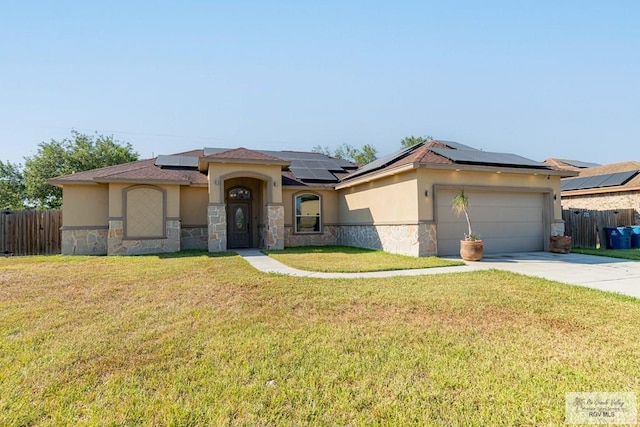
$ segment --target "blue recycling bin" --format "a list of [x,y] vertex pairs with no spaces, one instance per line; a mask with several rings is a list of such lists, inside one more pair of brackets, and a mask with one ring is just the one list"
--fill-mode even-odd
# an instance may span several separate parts
[[618,227],[616,228],[604,228],[607,235],[607,249],[631,249],[631,236],[629,232],[623,227]]
[[629,234],[631,239],[630,244],[631,242],[631,248],[640,248],[640,226],[629,226],[631,227],[626,227],[627,231],[627,234]]

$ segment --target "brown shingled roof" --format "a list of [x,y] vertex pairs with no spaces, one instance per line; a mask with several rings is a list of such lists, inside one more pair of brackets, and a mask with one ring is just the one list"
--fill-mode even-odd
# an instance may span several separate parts
[[173,182],[181,184],[206,184],[208,180],[206,176],[194,170],[163,169],[155,165],[155,158],[128,163],[100,168],[76,173],[50,179],[48,182],[53,185],[76,184],[103,182],[140,182],[144,181],[157,182]]
[[579,168],[566,163],[560,159],[551,158],[544,160],[544,164],[545,163],[557,170],[562,170],[579,171],[583,168]]
[[395,162],[391,163],[382,169],[380,170],[384,170],[410,164],[418,163],[427,164],[452,164],[452,161],[429,150],[432,146],[423,145],[408,155],[399,159]]
[[205,157],[207,160],[212,159],[239,160],[267,161],[272,162],[283,162],[287,163],[287,161],[283,159],[263,153],[241,147],[239,148],[233,149],[219,153],[209,155]]
[[199,183],[207,183],[206,176],[194,170],[167,169],[163,169],[154,165],[146,165],[136,169],[109,174],[110,175],[95,178],[95,182],[116,182],[120,181],[131,182],[172,182],[184,184]]

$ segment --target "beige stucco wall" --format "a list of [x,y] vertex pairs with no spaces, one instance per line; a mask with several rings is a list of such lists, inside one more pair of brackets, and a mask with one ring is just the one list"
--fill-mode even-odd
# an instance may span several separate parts
[[68,227],[97,226],[107,226],[109,213],[109,195],[108,186],[106,185],[65,185],[63,188],[63,226]]
[[[281,173],[282,167],[278,165],[245,164],[227,163],[210,163],[208,172],[209,188],[209,203],[224,203],[224,194],[223,181],[242,176],[246,177],[259,179],[268,182],[265,187],[267,199],[265,203],[277,204],[282,203]],[[227,183],[224,187],[228,188]],[[275,181],[276,185],[272,185]]]
[[420,196],[415,169],[404,173],[387,177],[374,181],[338,190],[338,219],[341,224],[416,224],[419,218],[418,207],[424,196]]
[[[138,184],[120,183],[111,183],[109,186],[109,217],[116,218],[120,218],[124,216],[123,203],[123,190],[137,185]],[[166,215],[170,218],[178,218],[180,215],[180,185],[175,185],[164,184],[160,185],[151,185],[166,190],[166,204],[167,208]]]
[[[550,176],[548,180],[546,175],[536,175],[505,173],[493,173],[468,171],[417,169],[419,181],[418,188],[419,201],[419,215],[421,220],[434,220],[434,210],[433,206],[434,200],[434,185],[451,185],[463,187],[465,186],[511,188],[519,189],[524,188],[532,188],[550,191],[557,196],[553,204],[553,210],[554,220],[562,220],[562,207],[560,197],[560,176]],[[429,197],[424,197],[425,191],[429,191]]]
[[192,187],[182,186],[180,189],[180,212],[181,222],[183,226],[195,225],[206,226],[207,222],[208,188],[204,187]]
[[320,196],[322,200],[321,211],[321,218],[322,224],[336,224],[338,221],[338,192],[332,189],[328,190],[319,190],[291,189],[285,188],[283,191],[283,195],[285,222],[285,225],[292,226],[294,222],[294,198],[297,194],[306,193],[316,194]]

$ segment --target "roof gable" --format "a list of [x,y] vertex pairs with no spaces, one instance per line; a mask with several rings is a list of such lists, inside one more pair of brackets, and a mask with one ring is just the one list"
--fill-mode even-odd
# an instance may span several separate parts
[[286,160],[263,152],[247,149],[243,147],[227,150],[226,151],[216,152],[210,154],[206,154],[206,149],[204,159],[208,160],[213,159],[225,160],[254,161],[277,162],[282,162],[286,163]]

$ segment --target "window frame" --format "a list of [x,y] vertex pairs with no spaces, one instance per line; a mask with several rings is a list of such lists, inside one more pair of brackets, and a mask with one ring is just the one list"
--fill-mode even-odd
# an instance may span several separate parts
[[[293,195],[293,228],[294,234],[301,234],[305,235],[316,234],[323,234],[323,204],[322,195],[318,194],[314,192],[305,191]],[[297,209],[297,199],[304,196],[313,196],[317,198],[319,206],[317,215],[306,215],[298,214]],[[308,231],[300,231],[298,228],[298,218],[303,218],[305,217],[310,217],[317,218],[318,222],[318,230]]]

